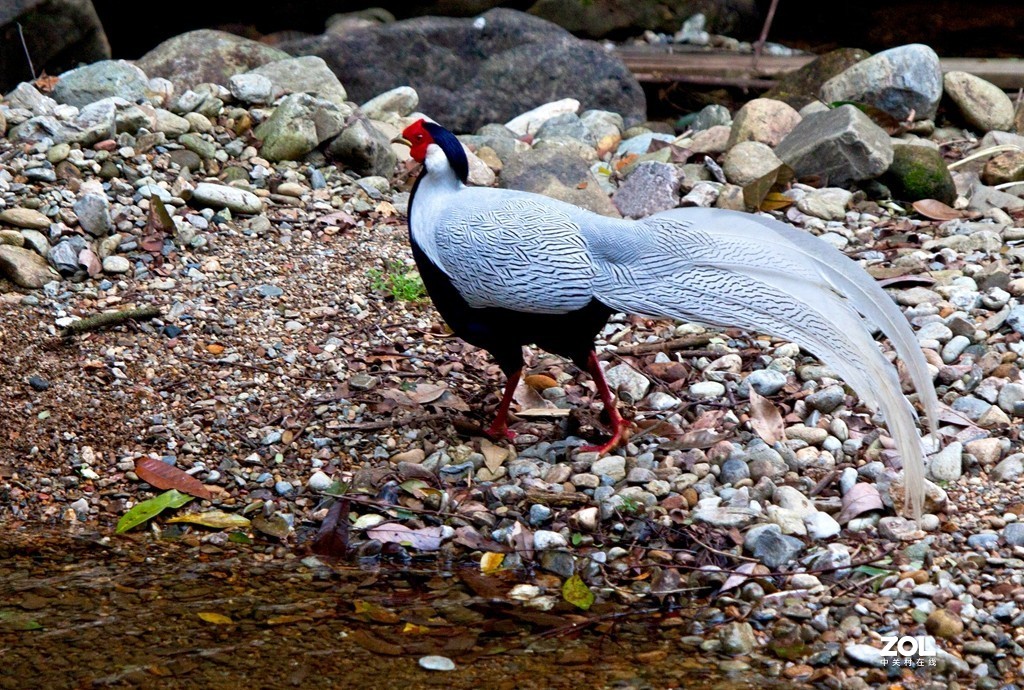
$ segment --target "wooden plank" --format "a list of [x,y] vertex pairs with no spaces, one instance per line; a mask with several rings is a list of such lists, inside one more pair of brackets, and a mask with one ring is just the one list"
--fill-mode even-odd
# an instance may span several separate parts
[[[743,86],[753,88],[770,88],[779,77],[805,65],[814,59],[815,55],[787,56],[760,56],[755,64],[753,55],[704,52],[685,47],[637,46],[619,46],[612,50],[641,82],[662,83],[676,81],[697,84]],[[1024,60],[1019,59],[953,58],[940,58],[942,71],[966,71],[1007,90],[1024,89]]]

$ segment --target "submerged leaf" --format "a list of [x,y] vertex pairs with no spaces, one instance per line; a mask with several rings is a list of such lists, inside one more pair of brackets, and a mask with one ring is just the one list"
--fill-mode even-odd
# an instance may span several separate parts
[[331,506],[312,545],[311,550],[318,555],[333,558],[342,558],[347,556],[350,547],[349,540],[349,525],[350,503],[348,499],[343,498]]
[[267,517],[261,513],[253,517],[252,526],[261,533],[281,539],[286,538],[290,533],[291,527],[285,518],[277,514]]
[[353,603],[354,612],[354,616],[364,621],[391,624],[398,623],[400,619],[398,615],[389,609],[374,602],[362,600],[355,600]]
[[250,524],[250,520],[240,515],[217,510],[200,513],[189,513],[168,519],[168,523],[175,523],[182,522],[202,525],[208,527],[220,529],[239,528],[247,528]]
[[393,543],[409,545],[418,550],[425,551],[439,550],[441,543],[442,531],[441,527],[426,527],[418,529],[413,529],[398,523],[387,523],[367,530],[367,536],[383,543]]
[[486,552],[481,556],[480,569],[484,574],[495,572],[500,568],[504,558],[504,554],[493,552]]
[[137,526],[151,519],[167,508],[180,508],[194,498],[172,489],[153,498],[139,503],[132,508],[119,519],[116,529],[116,533],[120,534]]
[[200,612],[196,615],[202,620],[208,623],[219,625],[223,625],[232,624],[234,621],[229,617],[219,613],[213,612]]
[[43,627],[39,622],[33,619],[25,612],[17,611],[16,610],[0,610],[0,630],[23,631],[30,631],[42,629]]
[[583,580],[577,575],[573,575],[563,584],[562,593],[564,599],[569,603],[583,610],[588,610],[594,602],[595,596]]

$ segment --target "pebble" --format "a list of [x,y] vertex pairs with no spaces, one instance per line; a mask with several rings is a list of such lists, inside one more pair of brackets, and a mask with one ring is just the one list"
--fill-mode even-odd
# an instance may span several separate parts
[[131,263],[127,258],[117,255],[106,256],[102,261],[102,267],[104,272],[112,274],[127,274],[131,269]]
[[546,530],[537,530],[534,534],[534,548],[539,551],[567,548],[568,544],[567,540],[560,533]]
[[454,671],[456,667],[455,663],[447,657],[435,655],[430,655],[419,658],[418,665],[427,670],[436,671]]
[[1011,546],[1024,546],[1024,523],[1018,522],[1012,522],[1003,528],[1002,536],[1005,542]]
[[974,549],[985,550],[995,549],[998,544],[999,534],[994,532],[985,532],[981,533],[969,535],[967,541],[968,546]]
[[759,369],[745,378],[739,388],[739,395],[748,395],[748,387],[754,388],[757,392],[764,396],[774,395],[780,391],[785,384],[786,380],[786,375],[772,369]]
[[214,208],[227,208],[236,213],[249,214],[261,213],[263,209],[263,204],[259,197],[252,193],[241,189],[212,183],[198,183],[192,193],[193,200],[201,204],[208,205]]
[[954,441],[946,445],[942,450],[931,457],[928,466],[931,477],[938,481],[954,482],[959,479],[962,474],[962,455],[963,445],[958,441]]
[[833,517],[823,512],[817,511],[803,518],[807,531],[808,536],[815,540],[825,540],[838,535],[841,531],[841,526]]
[[852,661],[860,665],[881,668],[885,667],[886,663],[886,657],[883,657],[881,648],[869,644],[855,643],[848,643],[844,648],[845,655]]
[[325,491],[333,485],[333,479],[328,475],[322,471],[319,470],[313,473],[307,483],[307,487],[312,491]]
[[999,462],[991,471],[991,476],[997,481],[1013,482],[1019,479],[1024,473],[1024,453],[1016,453]]
[[929,634],[942,639],[949,639],[959,636],[964,630],[964,622],[961,617],[947,609],[941,608],[932,612],[925,621],[925,627]]
[[591,473],[598,476],[607,476],[613,481],[620,481],[626,477],[625,458],[620,456],[612,455],[596,460],[591,464],[590,469]]
[[725,386],[719,382],[711,381],[703,381],[691,385],[689,388],[690,395],[696,398],[717,398],[725,395]]
[[0,210],[0,222],[6,223],[21,228],[40,230],[48,229],[51,223],[50,219],[45,215],[33,209],[17,207]]
[[719,633],[719,640],[721,644],[721,651],[726,654],[735,655],[745,655],[753,651],[757,644],[757,640],[752,624],[745,622],[731,622],[722,627]]

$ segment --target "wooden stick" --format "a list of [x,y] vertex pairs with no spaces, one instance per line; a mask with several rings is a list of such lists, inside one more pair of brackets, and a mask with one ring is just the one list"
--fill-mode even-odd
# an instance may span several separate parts
[[604,351],[598,356],[602,359],[606,359],[614,355],[623,356],[640,355],[691,349],[705,345],[718,334],[692,334],[654,343],[644,343],[636,345],[619,347],[613,351]]
[[343,424],[333,427],[333,430],[348,431],[369,431],[408,426],[415,423],[424,423],[447,418],[447,415],[443,413],[427,413],[423,414],[415,414],[402,417],[392,417],[383,421]]
[[105,312],[70,323],[61,333],[61,337],[68,338],[74,335],[109,327],[123,323],[130,320],[146,320],[158,317],[162,314],[157,306],[147,306],[139,308],[110,312]]

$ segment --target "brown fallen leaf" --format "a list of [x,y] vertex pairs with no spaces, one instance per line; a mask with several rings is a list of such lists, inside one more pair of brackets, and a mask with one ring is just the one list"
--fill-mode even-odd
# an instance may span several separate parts
[[513,399],[521,409],[537,409],[550,408],[554,409],[556,406],[550,401],[544,398],[532,387],[528,385],[523,381],[520,381],[515,390],[513,395]]
[[250,524],[250,520],[241,515],[216,510],[199,513],[189,513],[178,515],[167,520],[168,523],[185,523],[196,524],[217,529],[247,528]]
[[921,215],[932,220],[946,221],[963,218],[964,214],[960,211],[953,208],[942,202],[935,199],[924,199],[913,202],[912,207]]
[[212,494],[199,480],[183,471],[156,458],[146,456],[136,460],[135,471],[139,478],[159,489],[175,489],[183,493],[205,499],[212,499]]
[[785,440],[785,425],[781,414],[772,402],[759,394],[754,387],[749,386],[750,410],[749,422],[752,429],[767,445],[773,445],[777,442]]
[[857,483],[842,497],[842,509],[836,520],[841,524],[845,524],[859,515],[870,511],[883,509],[883,503],[877,488],[873,484]]
[[481,452],[485,458],[485,466],[492,472],[496,472],[509,456],[510,452],[507,448],[495,445],[490,441],[485,439],[481,441]]
[[524,418],[535,417],[565,417],[570,416],[572,411],[567,409],[553,407],[549,408],[531,408],[520,410],[515,412],[515,416]]
[[534,547],[534,536],[532,531],[521,523],[517,521],[513,526],[509,538],[510,543],[513,552],[520,554],[521,557],[528,560],[532,560],[534,556],[533,545]]
[[768,576],[771,572],[767,567],[760,563],[750,562],[746,562],[737,567],[722,585],[718,593],[720,594],[728,590],[736,588],[746,582],[749,578],[760,576]]
[[417,385],[413,391],[407,392],[408,397],[414,402],[421,405],[432,402],[440,398],[447,391],[447,387],[443,384],[432,384],[425,383]]
[[375,602],[363,600],[353,600],[353,617],[368,622],[373,622],[389,624],[394,624],[400,621],[399,616],[391,610]]
[[506,552],[509,548],[480,534],[476,529],[470,526],[463,526],[455,530],[454,542],[473,550],[478,550],[490,552]]
[[99,258],[91,249],[84,249],[80,251],[78,258],[79,265],[84,266],[90,277],[95,277],[102,272],[102,266]]

